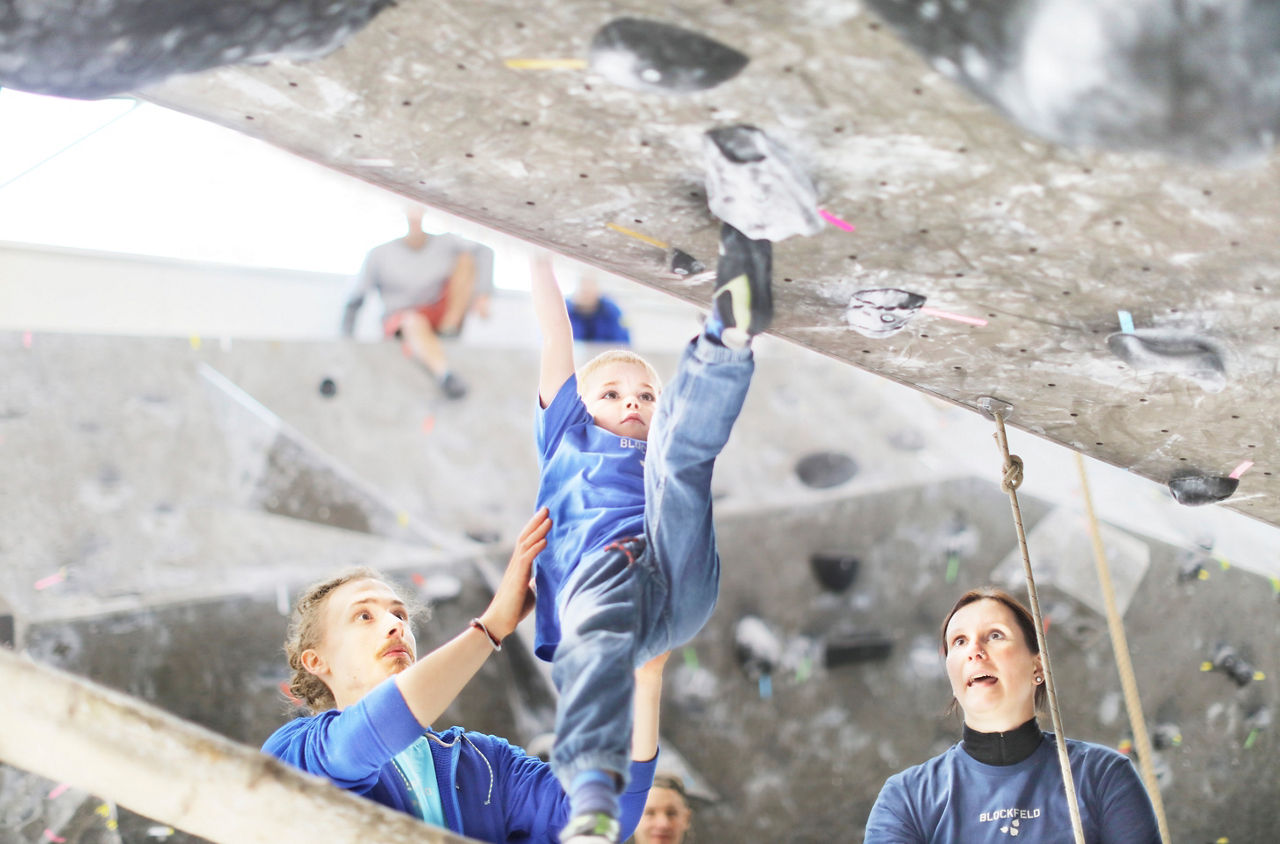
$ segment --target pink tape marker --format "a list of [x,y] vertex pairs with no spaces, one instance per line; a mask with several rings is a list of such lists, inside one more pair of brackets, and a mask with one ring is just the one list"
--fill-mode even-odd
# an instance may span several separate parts
[[924,314],[980,327],[988,326],[988,322],[986,319],[961,315],[929,307],[921,307],[920,312]]
[[48,828],[44,828],[43,834],[46,839],[54,844],[64,844],[67,839],[58,835]]
[[22,338],[22,343],[24,348],[29,349],[32,347],[33,337],[32,332],[28,331],[23,333]]
[[33,584],[35,590],[40,591],[50,587],[65,580],[66,576],[65,571],[61,570],[37,581]]
[[840,218],[823,208],[817,208],[818,212],[821,217],[829,223],[847,232],[855,232],[855,226]]
[[47,799],[55,799],[64,793],[69,790],[70,786],[65,783],[60,783],[50,790],[47,796]]
[[1238,479],[1254,465],[1254,462],[1250,460],[1245,460],[1236,467],[1229,476],[1231,479]]

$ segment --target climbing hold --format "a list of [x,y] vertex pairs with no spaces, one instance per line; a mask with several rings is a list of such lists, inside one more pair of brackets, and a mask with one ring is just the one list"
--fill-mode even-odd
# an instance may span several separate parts
[[590,46],[589,61],[591,69],[613,83],[634,90],[663,93],[684,93],[709,89],[729,80],[744,68],[749,60],[745,54],[696,32],[656,21],[633,18],[618,18],[597,31]]
[[703,145],[707,170],[706,184],[709,208],[714,215],[755,240],[781,241],[794,235],[811,235],[820,231],[823,221],[817,210],[816,192],[807,175],[792,161],[787,153],[761,130],[748,124],[713,129],[703,134]]
[[892,639],[882,634],[873,632],[853,632],[830,635],[824,642],[823,649],[824,666],[833,668],[861,662],[886,659],[892,651]]
[[810,556],[810,564],[814,577],[825,590],[838,593],[846,591],[856,579],[861,561],[849,554],[834,552],[816,552]]
[[266,64],[271,58],[301,60],[317,58],[336,49],[384,9],[393,5],[392,0],[354,0],[322,5],[309,0],[265,0],[257,2],[171,4],[168,0],[106,0],[75,6],[74,14],[68,14],[69,7],[51,3],[3,4],[5,13],[0,16],[0,86],[65,97],[95,99],[147,87],[171,76],[234,63]]
[[1174,374],[1194,381],[1207,392],[1216,393],[1224,388],[1226,381],[1221,355],[1211,343],[1194,335],[1151,329],[1141,329],[1128,333],[1124,331],[1108,335],[1107,343],[1111,352],[1137,371]]
[[1211,575],[1200,560],[1191,560],[1179,570],[1177,577],[1178,583],[1183,583],[1198,580],[1207,580]]
[[336,382],[332,378],[326,377],[320,382],[319,389],[320,394],[327,398],[332,397],[336,394],[337,390]]
[[1183,739],[1180,729],[1176,724],[1168,723],[1158,723],[1151,729],[1151,738],[1153,746],[1157,750],[1167,749],[1173,747],[1179,747],[1182,743]]
[[921,52],[934,68],[989,102],[1028,131],[1067,146],[1122,151],[1145,150],[1211,163],[1237,163],[1262,157],[1274,147],[1280,125],[1280,43],[1274,36],[1280,29],[1280,5],[1259,0],[1228,3],[1157,0],[1119,5],[1109,0],[1043,0],[989,4],[912,0],[868,0],[867,4]]
[[865,336],[877,339],[888,337],[903,329],[922,307],[927,299],[922,295],[894,288],[863,289],[854,293],[845,314],[846,320],[855,331]]
[[1209,664],[1211,668],[1224,672],[1240,687],[1246,686],[1253,681],[1258,673],[1253,666],[1240,657],[1236,650],[1228,644],[1222,644],[1215,651]]
[[669,263],[670,272],[679,276],[689,276],[706,271],[704,264],[686,252],[674,247],[670,252]]
[[763,619],[753,615],[745,615],[736,623],[734,634],[735,656],[739,664],[751,678],[771,674],[780,662],[783,654],[783,643]]
[[501,535],[500,531],[490,528],[474,528],[466,531],[467,537],[478,543],[485,544],[495,544],[501,539]]
[[1178,503],[1188,506],[1198,506],[1224,500],[1232,495],[1237,489],[1239,482],[1237,478],[1214,476],[1206,476],[1191,474],[1180,474],[1170,479],[1168,486],[1174,498]]
[[805,456],[797,464],[796,471],[800,481],[810,488],[823,489],[834,487],[846,482],[854,476],[858,469],[857,463],[846,454],[833,452],[817,452]]

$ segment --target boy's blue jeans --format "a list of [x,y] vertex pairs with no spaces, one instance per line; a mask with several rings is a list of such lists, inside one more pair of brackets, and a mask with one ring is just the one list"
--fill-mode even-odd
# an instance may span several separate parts
[[699,335],[685,350],[673,381],[663,390],[650,431],[645,457],[645,542],[623,541],[583,558],[565,583],[559,597],[560,640],[553,659],[552,677],[560,694],[552,766],[566,791],[578,772],[593,769],[617,772],[625,784],[629,766],[635,668],[657,655],[689,641],[709,619],[717,600],[720,568],[712,520],[711,480],[714,461],[725,445],[743,404],[755,365],[750,348],[734,351]]

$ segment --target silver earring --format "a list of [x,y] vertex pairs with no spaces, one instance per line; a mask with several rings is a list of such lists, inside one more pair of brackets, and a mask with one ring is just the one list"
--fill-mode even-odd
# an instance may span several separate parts
[[1033,679],[1036,684],[1040,684],[1043,683],[1043,677],[1041,676],[1037,676]]

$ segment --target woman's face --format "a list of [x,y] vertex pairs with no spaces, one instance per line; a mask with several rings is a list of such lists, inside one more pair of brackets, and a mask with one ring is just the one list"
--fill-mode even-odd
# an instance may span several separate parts
[[635,844],[681,844],[689,827],[690,819],[690,811],[683,798],[678,792],[672,789],[654,787],[650,791],[643,815],[635,832]]
[[946,666],[953,693],[964,712],[965,722],[970,728],[984,732],[1008,731],[1031,719],[1035,712],[1035,692],[1041,672],[1040,660],[1024,637],[1012,610],[998,600],[982,599],[964,606],[956,612],[948,623],[946,635]]

